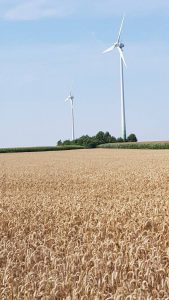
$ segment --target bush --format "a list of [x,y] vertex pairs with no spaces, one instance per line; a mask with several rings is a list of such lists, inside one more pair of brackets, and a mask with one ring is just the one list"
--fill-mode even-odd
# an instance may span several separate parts
[[135,134],[131,133],[133,134],[130,134],[127,138],[127,142],[137,142],[137,138]]
[[62,141],[60,139],[57,143],[57,146],[61,146],[62,145]]
[[92,148],[96,148],[97,144],[96,143],[91,141],[92,142],[90,142],[84,146],[86,147],[84,148],[89,148],[87,149]]
[[118,138],[117,138],[116,142],[119,143],[123,143],[125,141],[120,137]]
[[114,143],[118,142],[117,141],[115,137],[113,135],[111,138],[111,142]]
[[65,140],[62,144],[63,145],[71,145],[73,143],[69,140]]

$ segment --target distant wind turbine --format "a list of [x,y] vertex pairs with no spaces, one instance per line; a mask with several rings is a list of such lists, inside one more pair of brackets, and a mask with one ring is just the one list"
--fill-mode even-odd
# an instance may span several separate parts
[[106,49],[103,53],[107,53],[113,51],[116,47],[118,51],[120,56],[120,68],[121,86],[121,113],[122,131],[122,136],[124,141],[126,141],[126,125],[125,110],[125,106],[124,89],[124,82],[123,67],[123,63],[126,67],[126,63],[125,61],[123,52],[124,44],[120,42],[121,34],[122,30],[124,21],[124,16],[123,16],[120,28],[118,35],[117,40],[110,48]]
[[72,124],[72,140],[75,140],[75,136],[74,123],[74,97],[71,92],[70,92],[69,96],[65,99],[65,102],[70,101],[71,105],[71,110]]

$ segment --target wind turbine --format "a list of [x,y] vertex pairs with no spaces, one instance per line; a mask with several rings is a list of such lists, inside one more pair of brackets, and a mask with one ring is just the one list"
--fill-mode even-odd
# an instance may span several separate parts
[[75,140],[74,125],[74,97],[71,92],[70,92],[69,96],[65,99],[65,102],[70,101],[71,105],[71,109],[72,123],[72,140]]
[[125,109],[125,105],[124,88],[124,77],[123,70],[123,66],[124,64],[126,68],[126,63],[124,57],[123,51],[124,47],[124,45],[121,41],[121,34],[123,26],[124,20],[124,16],[123,16],[120,28],[118,35],[117,40],[114,44],[103,52],[103,53],[107,53],[113,51],[116,47],[118,51],[120,56],[120,70],[121,88],[121,110],[122,134],[123,140],[126,141],[126,126]]

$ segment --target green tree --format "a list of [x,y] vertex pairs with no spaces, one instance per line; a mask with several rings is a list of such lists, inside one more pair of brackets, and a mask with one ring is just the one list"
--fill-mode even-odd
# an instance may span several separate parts
[[60,139],[57,143],[57,146],[61,146],[62,145],[62,141]]
[[135,134],[131,133],[133,134],[131,134],[127,137],[127,141],[130,142],[137,142],[137,138]]
[[88,140],[90,137],[88,135],[84,135],[82,136],[76,140],[76,142],[78,145],[85,146],[87,144]]
[[105,132],[104,137],[104,143],[111,143],[112,141],[112,137],[109,132]]
[[71,145],[71,141],[69,140],[65,140],[65,142],[64,140],[62,144],[65,145]]
[[100,144],[104,144],[105,142],[105,135],[103,131],[99,131],[96,135],[95,137],[96,139],[97,144],[99,145]]
[[117,141],[115,137],[113,135],[111,138],[111,142],[114,143],[118,142]]

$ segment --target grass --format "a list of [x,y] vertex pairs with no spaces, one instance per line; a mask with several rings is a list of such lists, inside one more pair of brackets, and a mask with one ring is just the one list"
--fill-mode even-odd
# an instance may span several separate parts
[[81,149],[85,148],[83,146],[73,145],[68,145],[66,146],[52,146],[36,147],[26,147],[10,148],[0,148],[0,153],[13,153],[30,152],[42,152],[51,151],[55,151],[72,150]]
[[126,142],[127,143],[112,143],[99,145],[98,148],[105,148],[122,149],[155,149],[155,150],[162,149],[169,149],[169,142],[134,142],[130,143]]
[[169,291],[169,195],[168,191],[169,177],[169,151],[141,151],[92,149],[91,150],[52,152],[0,155],[0,258],[0,299],[47,299],[70,300],[105,299],[109,300],[138,299],[168,299]]

